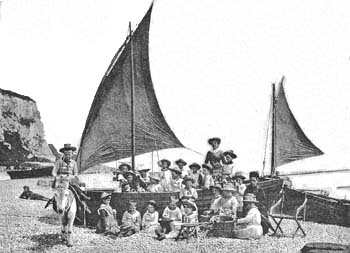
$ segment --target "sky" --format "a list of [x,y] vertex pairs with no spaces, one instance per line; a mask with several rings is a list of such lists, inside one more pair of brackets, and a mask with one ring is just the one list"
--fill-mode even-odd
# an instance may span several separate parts
[[[150,31],[150,62],[152,79],[160,107],[169,125],[184,145],[205,154],[209,147],[206,140],[213,136],[222,137],[222,150],[232,149],[238,154],[237,166],[245,171],[262,169],[272,82],[278,83],[282,76],[286,77],[285,88],[290,107],[304,132],[326,155],[286,165],[290,169],[328,167],[337,168],[349,165],[350,117],[350,88],[350,17],[348,13],[350,5],[348,1],[302,0],[284,1],[179,0],[175,1],[157,0],[154,5]],[[3,0],[1,7],[0,36],[0,87],[31,97],[36,101],[44,125],[46,140],[59,148],[65,143],[77,144],[81,136],[92,101],[99,84],[112,58],[127,35],[129,20],[134,28],[152,3],[148,0],[74,0]]]

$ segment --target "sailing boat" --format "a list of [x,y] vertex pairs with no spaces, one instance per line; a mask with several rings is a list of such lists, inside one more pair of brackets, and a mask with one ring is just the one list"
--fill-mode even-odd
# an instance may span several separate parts
[[[135,155],[146,153],[163,149],[184,147],[168,125],[159,107],[153,86],[150,72],[148,48],[150,22],[153,3],[136,29],[132,32],[129,24],[129,34],[124,42],[115,55],[103,78],[97,91],[90,110],[81,139],[77,160],[80,172],[98,164],[105,163],[132,156],[132,168],[135,169]],[[146,203],[151,199],[155,200],[160,207],[165,207],[170,197],[178,192],[152,193],[147,192],[137,193],[128,193],[114,192],[114,189],[90,189],[87,194],[93,199],[87,203],[92,212],[84,217],[88,225],[95,226],[97,222],[97,212],[102,191],[113,192],[111,206],[117,210],[117,218],[121,219],[122,213],[126,210],[129,200],[134,200],[138,203],[141,213],[146,210]],[[282,186],[282,180],[277,178],[261,182],[261,186],[266,192],[270,200],[276,199]],[[198,198],[196,202],[200,212],[208,209],[212,199],[212,193],[208,190],[198,190]]]

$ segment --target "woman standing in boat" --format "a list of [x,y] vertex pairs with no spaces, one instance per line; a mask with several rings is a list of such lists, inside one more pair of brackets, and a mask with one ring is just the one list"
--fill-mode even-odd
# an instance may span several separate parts
[[217,181],[221,181],[222,171],[222,163],[220,163],[225,161],[223,151],[219,149],[219,145],[221,144],[221,139],[217,137],[213,137],[208,140],[208,143],[212,146],[212,150],[208,151],[206,155],[205,162],[205,164],[209,164],[212,166],[213,170],[213,178]]

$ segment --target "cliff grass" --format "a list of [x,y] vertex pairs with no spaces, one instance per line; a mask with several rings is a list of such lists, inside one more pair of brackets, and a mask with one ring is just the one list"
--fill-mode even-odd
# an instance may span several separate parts
[[[183,241],[176,242],[173,240],[158,241],[151,237],[141,234],[134,235],[128,238],[114,239],[96,234],[94,230],[80,227],[75,227],[73,233],[74,246],[69,248],[61,242],[59,233],[60,229],[57,216],[50,208],[44,209],[45,202],[39,201],[18,199],[24,185],[28,185],[32,191],[51,198],[53,193],[51,188],[37,186],[38,179],[14,180],[0,181],[0,252],[168,252],[272,252],[297,252],[308,242],[330,242],[346,244],[350,242],[350,228],[330,225],[324,225],[307,222],[302,222],[303,227],[307,233],[307,237],[296,237],[293,239],[289,237],[277,237],[265,236],[259,240],[253,240],[247,241],[243,240],[220,238],[209,238],[205,237],[205,233],[201,231],[199,240],[192,239],[187,242]],[[293,232],[296,227],[294,223],[286,221],[283,227],[285,231]]]

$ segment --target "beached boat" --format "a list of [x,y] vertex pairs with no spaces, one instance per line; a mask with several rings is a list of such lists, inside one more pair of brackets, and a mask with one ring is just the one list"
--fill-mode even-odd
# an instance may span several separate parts
[[350,200],[343,200],[321,195],[322,194],[316,194],[309,192],[305,192],[301,190],[297,190],[285,187],[284,190],[284,202],[285,210],[291,210],[302,203],[305,199],[305,193],[307,193],[307,199],[308,199],[305,212],[305,220],[308,221],[325,224],[331,224],[350,227]]
[[31,167],[30,162],[26,162],[27,165],[25,167],[27,168],[20,169],[16,169],[7,171],[7,173],[10,177],[12,179],[34,178],[43,177],[47,177],[51,176],[52,172],[53,166],[52,164],[48,165],[41,165],[39,168],[37,163]]
[[[152,5],[133,33],[130,27],[130,33],[114,57],[103,78],[96,94],[89,113],[82,136],[77,161],[81,172],[98,164],[105,163],[128,157],[132,158],[132,168],[135,169],[135,155],[170,148],[184,147],[167,124],[158,104],[153,87],[150,71],[148,50],[149,30],[152,9]],[[271,161],[268,175],[263,178],[259,184],[268,196],[266,206],[271,206],[272,202],[278,199],[282,188],[283,180],[275,176],[276,167],[293,161],[323,154],[320,150],[308,139],[299,126],[288,106],[283,87],[284,77],[280,84],[278,95],[275,97],[275,86],[273,85],[271,112],[269,118],[272,122],[269,134],[271,143],[270,157]],[[152,199],[156,201],[160,207],[164,208],[171,195],[179,193],[175,192],[151,193],[147,192],[139,193],[128,193],[114,192],[114,189],[88,189],[87,193],[92,199],[87,203],[92,213],[85,216],[88,225],[94,226],[97,221],[97,209],[100,203],[100,196],[103,191],[112,192],[111,206],[116,209],[119,220],[127,206],[129,200],[136,200],[141,214],[145,210],[147,202]],[[197,203],[200,213],[209,208],[212,198],[212,192],[205,190],[198,190],[199,196]]]

